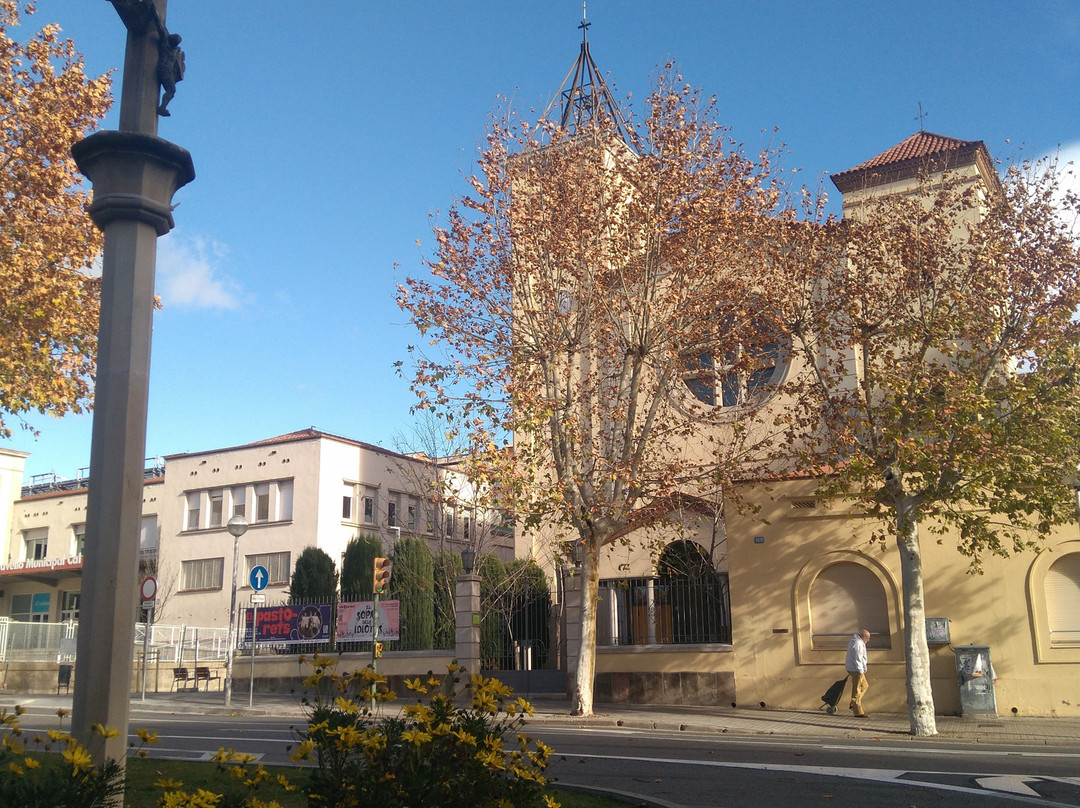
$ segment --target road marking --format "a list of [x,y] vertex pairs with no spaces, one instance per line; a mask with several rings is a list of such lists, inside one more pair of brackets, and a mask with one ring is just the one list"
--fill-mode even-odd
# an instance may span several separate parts
[[1040,797],[1041,795],[1026,784],[1028,781],[1037,782],[1040,778],[1027,777],[1015,776],[999,776],[980,778],[975,780],[981,787],[995,791],[1000,791],[1028,796]]
[[[686,765],[719,768],[731,768],[761,771],[771,771],[866,780],[925,788],[984,797],[991,792],[985,789],[922,780],[900,779],[905,775],[945,774],[950,775],[962,775],[958,772],[919,772],[883,769],[793,765],[690,760],[680,759],[571,753],[555,752],[567,758],[591,758],[601,760],[616,760],[630,762],[643,762],[674,766]],[[1034,791],[1035,799],[1026,794],[1010,792],[1014,801],[1051,808],[1075,808],[1074,805],[1050,801],[1040,797]],[[1027,778],[1036,781],[1042,778]]]

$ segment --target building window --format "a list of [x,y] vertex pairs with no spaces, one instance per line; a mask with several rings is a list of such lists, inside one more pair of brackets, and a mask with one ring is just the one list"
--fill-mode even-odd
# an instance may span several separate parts
[[231,489],[232,501],[232,510],[231,515],[246,518],[246,486],[238,486]]
[[185,522],[187,530],[197,530],[200,526],[200,512],[201,492],[189,492],[187,495],[187,517]]
[[866,627],[872,634],[869,648],[891,648],[888,606],[885,590],[880,580],[869,568],[857,563],[845,561],[832,564],[822,569],[811,586],[809,596],[812,649],[844,649],[855,632]]
[[40,593],[13,595],[11,601],[11,611],[10,616],[13,621],[26,622],[36,622],[43,623],[48,621],[51,605],[51,595],[45,591]]
[[61,593],[61,611],[60,618],[61,622],[79,619],[79,610],[80,592],[76,591],[66,591]]
[[354,517],[354,505],[355,493],[354,486],[347,484],[344,487],[342,502],[342,521],[352,522]]
[[467,515],[463,517],[463,541],[468,542],[470,538],[471,517]]
[[140,554],[143,556],[156,553],[158,548],[158,524],[156,515],[146,515],[142,517],[140,525],[140,541],[139,546]]
[[709,406],[733,407],[759,404],[780,380],[786,368],[783,358],[788,354],[783,348],[778,328],[762,315],[758,315],[749,327],[761,337],[754,345],[740,348],[721,356],[707,350],[689,351],[684,359],[683,380],[692,395],[699,401]]
[[223,523],[224,503],[224,491],[220,490],[211,491],[209,496],[210,510],[210,527],[221,527]]
[[419,506],[419,500],[415,497],[410,496],[407,506],[406,517],[406,526],[408,530],[415,531],[418,522]]
[[400,503],[400,495],[395,492],[391,492],[388,499],[387,506],[387,526],[399,526],[398,518]]
[[293,496],[293,480],[281,480],[275,484],[277,499],[277,505],[275,509],[276,519],[282,521],[287,521],[292,519]]
[[1080,648],[1080,553],[1070,553],[1057,559],[1048,569],[1044,581],[1048,628],[1050,635],[1050,647],[1055,648]]
[[249,578],[252,569],[257,566],[263,566],[267,569],[269,577],[268,584],[289,584],[291,574],[290,552],[279,552],[250,555],[246,556],[247,577]]
[[222,588],[224,565],[224,557],[197,559],[182,562],[181,577],[181,591],[188,591],[218,589]]
[[23,532],[25,553],[24,557],[26,561],[46,559],[48,528],[37,528]]
[[270,518],[270,487],[268,483],[263,483],[255,486],[255,522],[267,522]]
[[73,548],[75,557],[84,555],[85,549],[85,539],[86,527],[85,523],[82,523],[73,525]]
[[373,525],[377,523],[376,512],[376,493],[374,489],[365,486],[363,498],[362,502],[363,506],[363,520],[364,524]]

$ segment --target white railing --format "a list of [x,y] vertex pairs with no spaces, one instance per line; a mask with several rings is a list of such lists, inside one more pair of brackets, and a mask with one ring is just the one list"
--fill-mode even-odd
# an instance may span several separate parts
[[[149,657],[176,663],[186,662],[223,660],[226,656],[228,632],[226,628],[151,624],[148,642],[146,636],[147,623],[137,623],[132,658],[140,659],[145,646]],[[78,622],[48,623],[15,621],[0,616],[0,661],[15,662],[69,662],[74,661]]]

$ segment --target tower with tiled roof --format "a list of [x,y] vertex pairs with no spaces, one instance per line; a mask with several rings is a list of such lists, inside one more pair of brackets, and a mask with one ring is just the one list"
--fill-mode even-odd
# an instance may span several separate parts
[[843,195],[845,217],[852,208],[869,198],[887,194],[908,192],[914,188],[921,173],[935,174],[948,172],[959,177],[970,177],[973,181],[980,180],[991,193],[1001,187],[993,162],[983,141],[967,141],[920,130],[896,145],[848,170],[831,175],[832,182]]

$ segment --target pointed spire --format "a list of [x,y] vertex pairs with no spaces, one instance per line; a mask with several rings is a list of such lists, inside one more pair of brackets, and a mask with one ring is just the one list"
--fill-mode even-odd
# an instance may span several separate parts
[[603,77],[591,56],[587,33],[592,24],[587,21],[586,6],[583,1],[583,16],[578,28],[583,32],[579,55],[564,79],[555,97],[544,112],[543,118],[548,119],[556,100],[561,100],[560,127],[572,131],[577,131],[602,116],[608,118],[624,141],[633,148],[634,144],[633,131],[627,124]]

